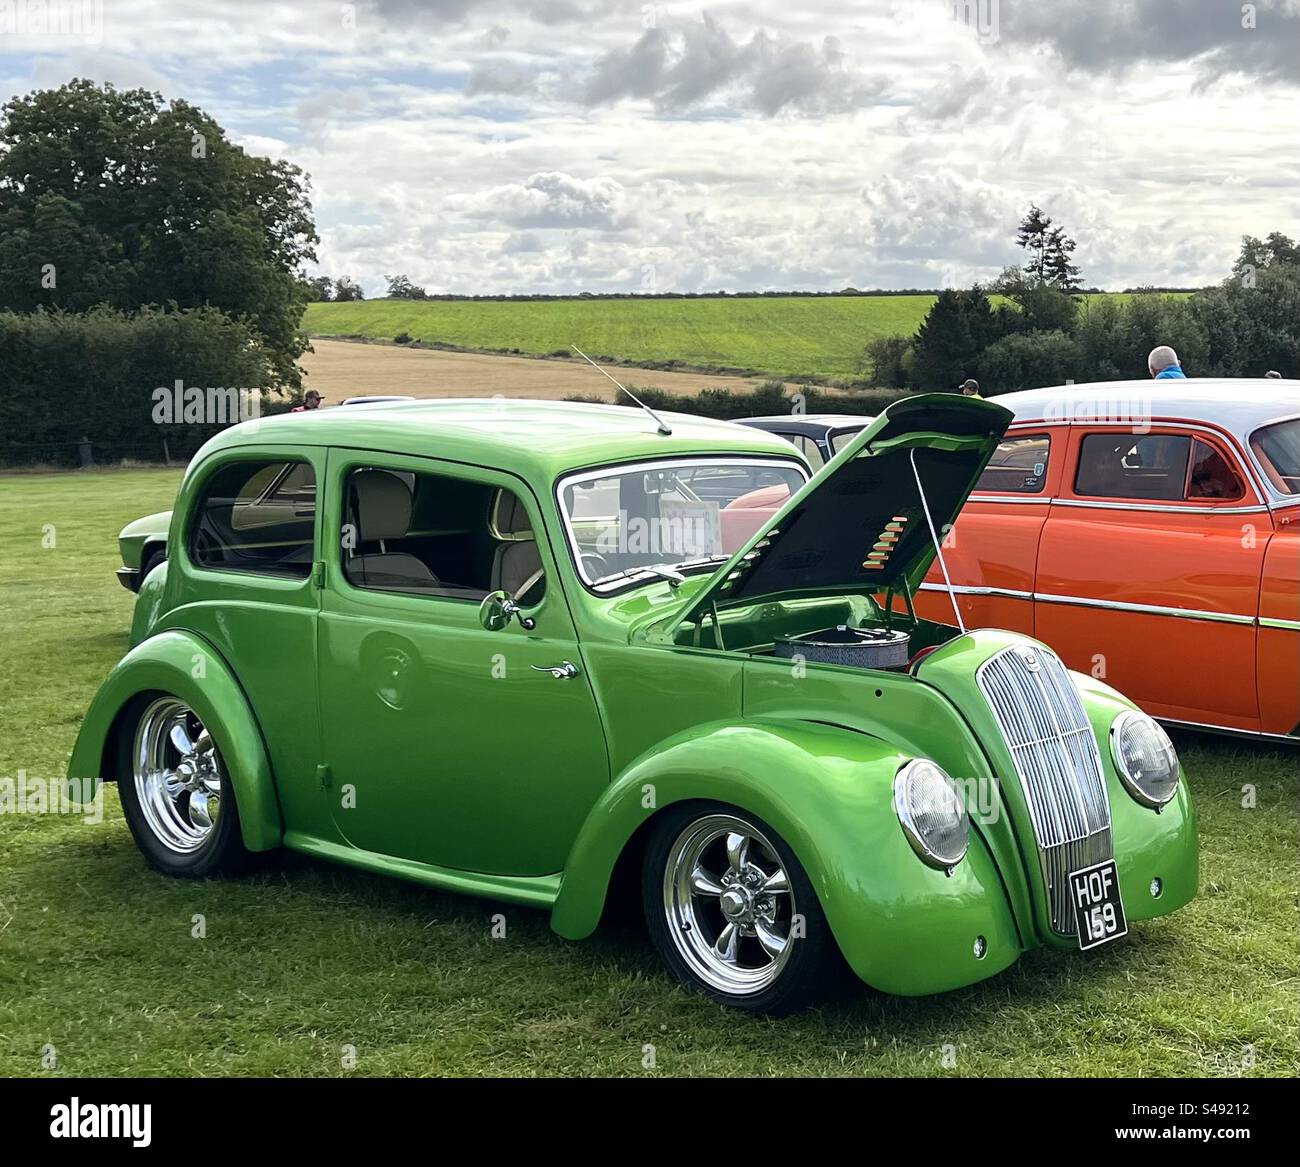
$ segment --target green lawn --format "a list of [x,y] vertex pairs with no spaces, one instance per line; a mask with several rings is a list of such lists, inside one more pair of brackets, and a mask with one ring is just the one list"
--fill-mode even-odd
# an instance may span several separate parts
[[[1202,895],[1172,918],[1134,925],[1130,939],[1092,956],[1037,951],[985,984],[934,999],[896,1000],[861,990],[798,1017],[772,1023],[730,1013],[674,985],[635,930],[572,945],[553,936],[542,913],[434,892],[286,855],[245,880],[196,884],[171,881],[149,870],[135,851],[113,793],[98,826],[73,818],[0,816],[0,1074],[342,1075],[343,1046],[353,1046],[361,1074],[1270,1075],[1297,1073],[1297,754],[1184,735],[1178,739],[1201,818]],[[0,777],[62,775],[81,715],[100,680],[124,650],[131,598],[114,580],[116,530],[131,517],[170,506],[178,472],[137,470],[0,478]],[[490,917],[500,911],[507,919],[506,939],[492,940]],[[1242,783],[1257,786],[1257,809],[1241,809]],[[195,914],[206,917],[206,939],[191,938]],[[45,1046],[54,1047],[57,1068],[41,1068]],[[955,1050],[956,1067],[944,1065],[945,1046]],[[41,548],[51,523],[56,546]]]
[[846,379],[864,376],[863,353],[868,342],[883,335],[913,335],[935,299],[931,295],[799,298],[795,297],[674,300],[665,299],[521,301],[375,301],[308,304],[303,323],[305,330],[319,336],[361,336],[389,341],[403,332],[418,340],[484,350],[517,350],[525,354],[546,355],[576,344],[591,356],[611,356],[630,363],[678,361],[690,367],[739,369],[788,377],[813,376]]

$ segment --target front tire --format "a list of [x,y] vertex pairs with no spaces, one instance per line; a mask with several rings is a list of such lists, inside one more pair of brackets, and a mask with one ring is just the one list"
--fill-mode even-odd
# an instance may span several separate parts
[[843,963],[811,882],[787,844],[762,820],[748,812],[720,804],[693,804],[666,811],[655,827],[644,856],[642,888],[646,925],[660,954],[678,979],[729,1006],[778,1017],[804,1007],[825,994]]
[[178,697],[159,692],[138,696],[125,711],[117,741],[117,769],[120,799],[131,834],[150,865],[167,874],[184,878],[201,878],[238,871],[246,866],[250,856],[243,844],[233,789],[220,749],[194,710]]

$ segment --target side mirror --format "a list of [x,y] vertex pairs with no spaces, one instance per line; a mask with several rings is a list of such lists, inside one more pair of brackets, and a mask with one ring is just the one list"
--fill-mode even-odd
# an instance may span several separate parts
[[479,616],[480,623],[485,630],[496,632],[504,630],[509,624],[512,618],[517,618],[522,628],[530,631],[535,628],[535,620],[523,615],[520,605],[504,590],[497,590],[486,595],[480,605]]

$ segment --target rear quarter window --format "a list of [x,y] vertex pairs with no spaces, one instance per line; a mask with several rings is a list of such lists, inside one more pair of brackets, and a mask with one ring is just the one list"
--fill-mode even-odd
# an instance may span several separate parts
[[188,544],[190,558],[195,565],[208,569],[304,578],[310,574],[314,553],[316,506],[316,482],[313,467],[304,461],[235,461],[219,468],[208,480],[192,516]]

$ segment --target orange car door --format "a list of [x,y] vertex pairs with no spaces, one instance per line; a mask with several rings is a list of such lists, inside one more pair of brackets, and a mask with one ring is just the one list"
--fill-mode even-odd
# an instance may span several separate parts
[[1270,518],[1234,446],[1223,436],[1204,427],[1154,425],[1139,434],[1130,426],[1091,425],[1071,430],[1070,454],[1040,542],[1035,609],[1036,635],[1058,651],[1070,667],[1101,677],[1158,717],[1249,730],[1258,729],[1255,617]]
[[[1046,426],[1040,423],[1011,429],[1000,444],[953,528],[943,539],[944,557],[967,627],[997,627],[1034,635],[1033,591],[1039,539],[1049,512],[1049,501],[1061,472],[1058,463],[1069,431],[1066,426]],[[951,624],[956,622],[937,560],[928,574],[917,599],[918,615]]]

